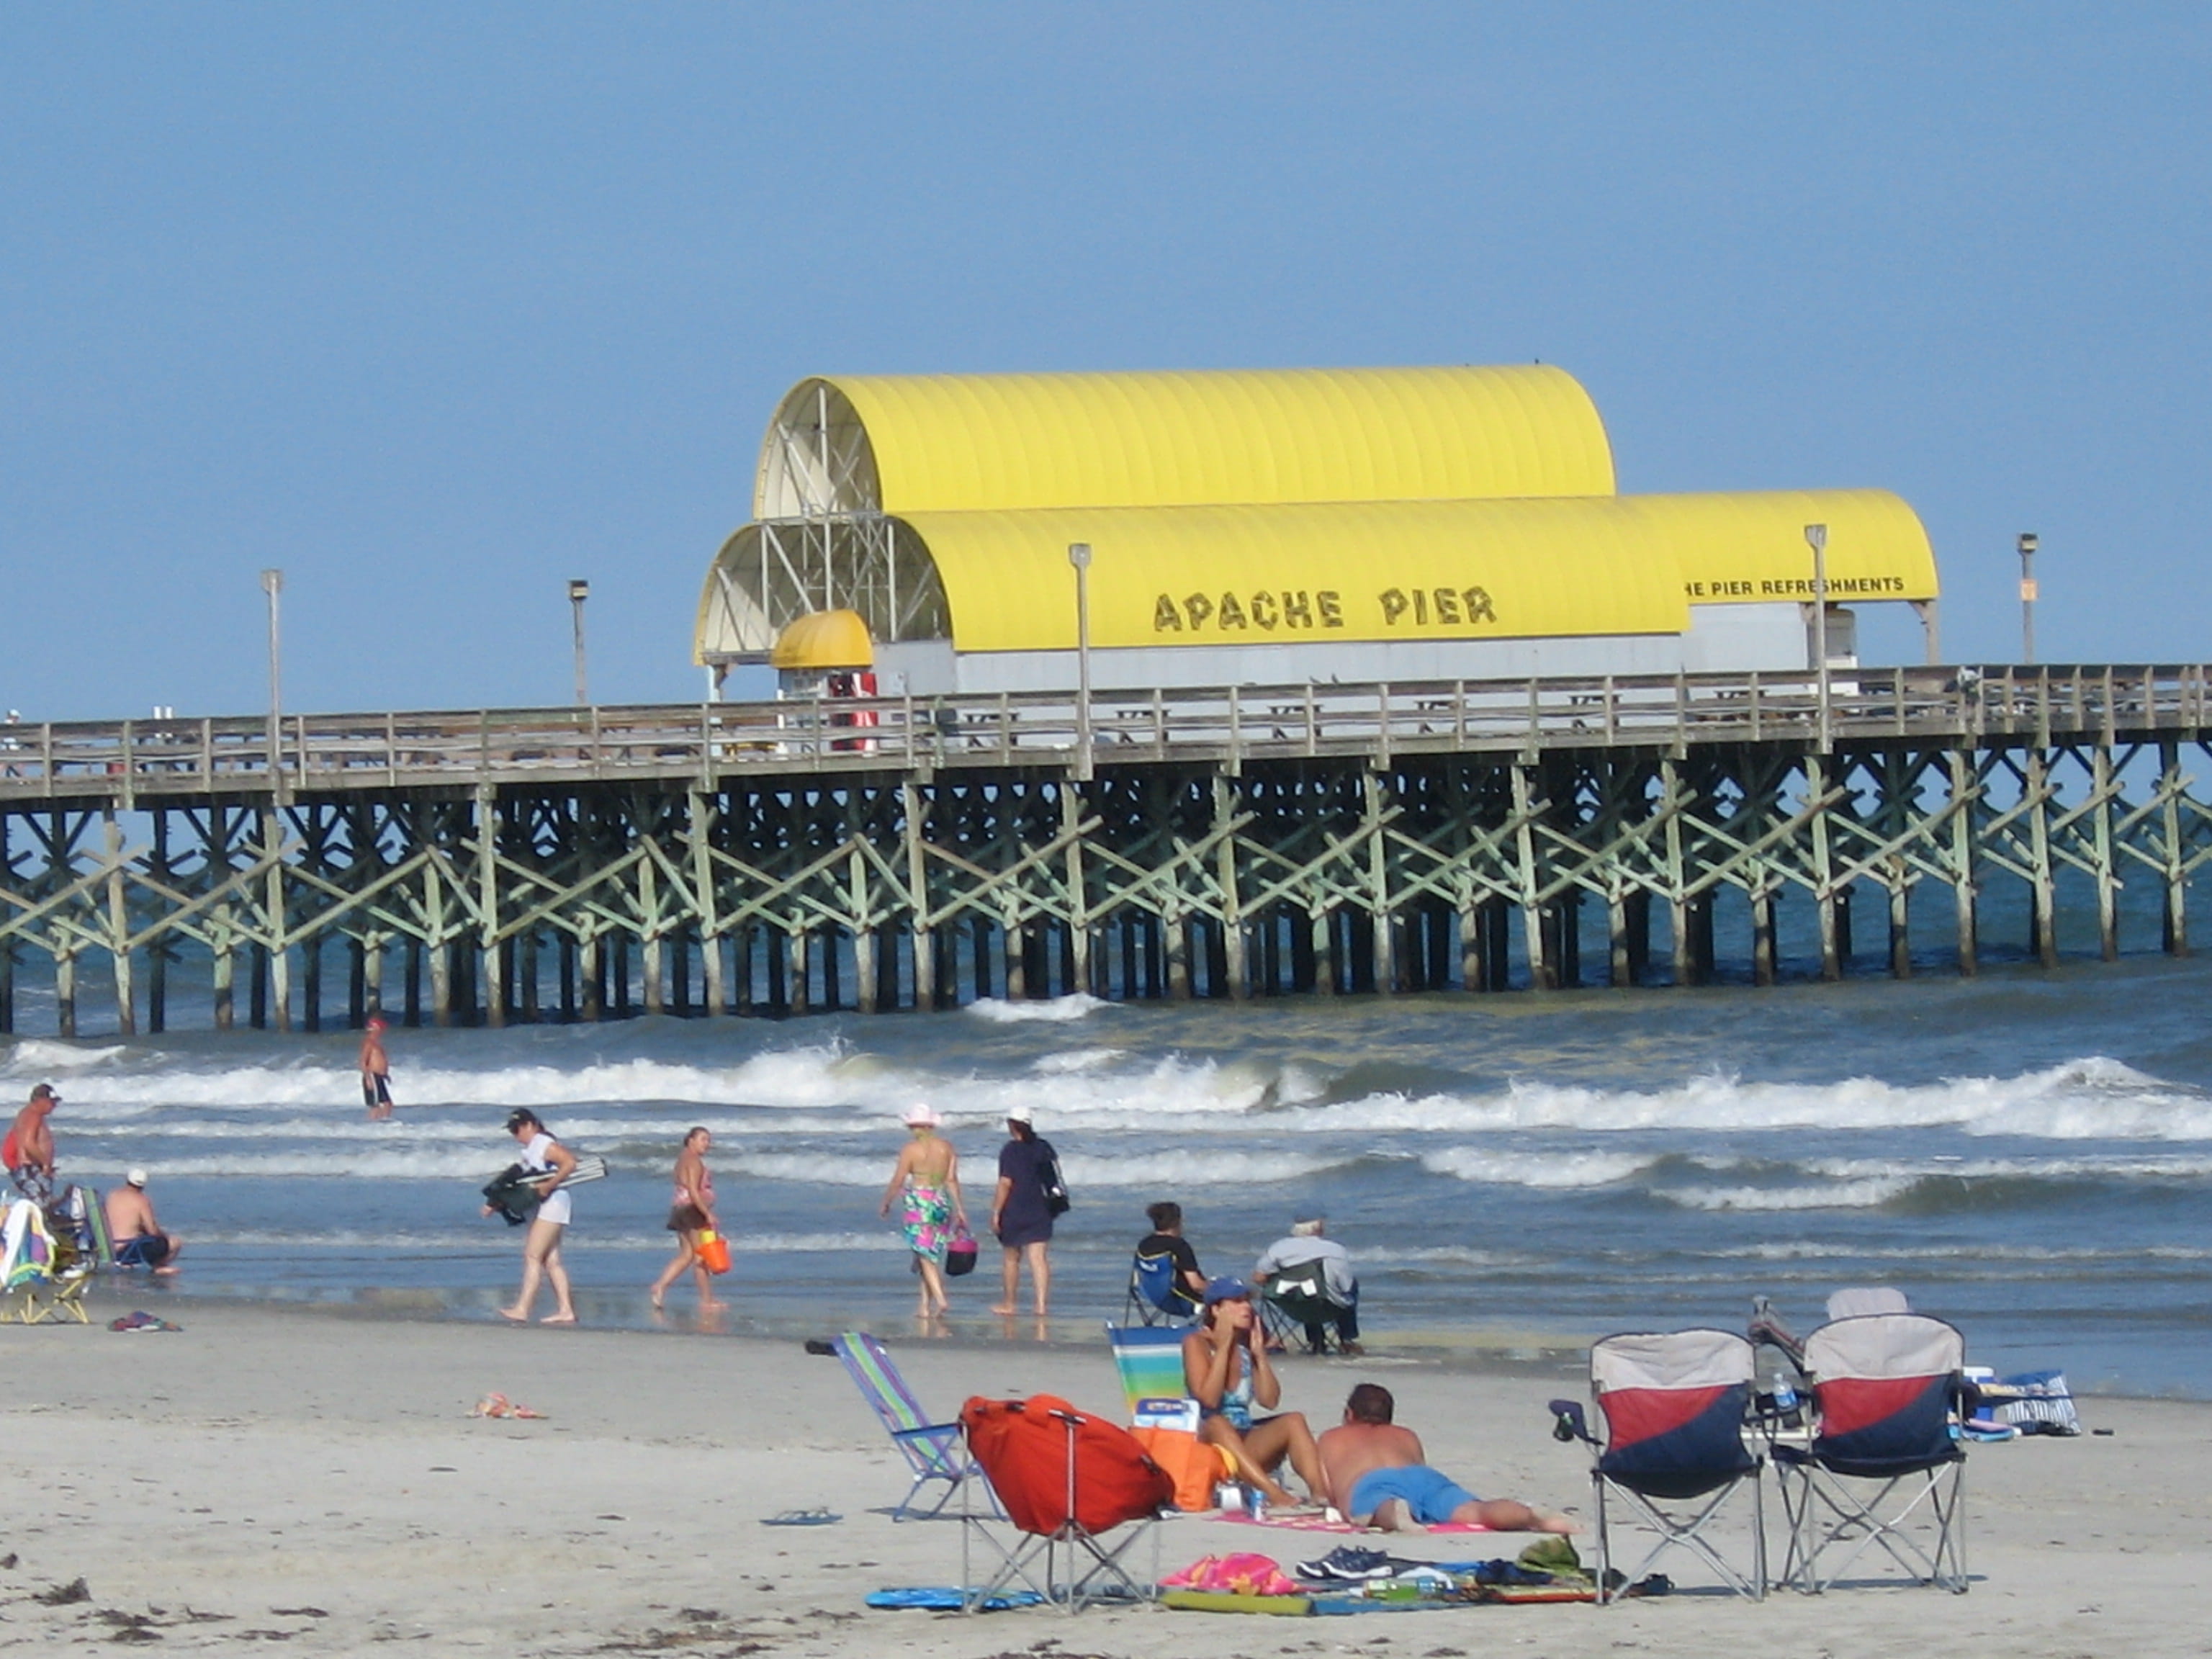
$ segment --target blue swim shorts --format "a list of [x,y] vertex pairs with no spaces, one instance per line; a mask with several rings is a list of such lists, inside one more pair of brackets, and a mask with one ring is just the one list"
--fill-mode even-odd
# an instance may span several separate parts
[[1432,1467],[1417,1465],[1371,1470],[1357,1481],[1349,1497],[1349,1515],[1355,1519],[1369,1518],[1381,1504],[1393,1498],[1405,1500],[1414,1521],[1428,1526],[1449,1521],[1458,1506],[1480,1500]]

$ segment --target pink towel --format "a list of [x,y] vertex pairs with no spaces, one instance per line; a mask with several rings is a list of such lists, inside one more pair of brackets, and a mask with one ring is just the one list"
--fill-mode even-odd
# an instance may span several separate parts
[[1268,1556],[1240,1552],[1224,1557],[1204,1556],[1177,1573],[1161,1580],[1163,1587],[1252,1595],[1286,1595],[1300,1594],[1299,1587],[1285,1575],[1278,1563]]

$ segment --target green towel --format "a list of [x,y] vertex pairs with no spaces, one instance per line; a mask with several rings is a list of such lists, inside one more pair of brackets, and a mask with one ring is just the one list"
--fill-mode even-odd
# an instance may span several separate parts
[[1517,1559],[1517,1565],[1531,1571],[1548,1573],[1558,1578],[1588,1583],[1591,1579],[1570,1538],[1553,1534],[1526,1547]]

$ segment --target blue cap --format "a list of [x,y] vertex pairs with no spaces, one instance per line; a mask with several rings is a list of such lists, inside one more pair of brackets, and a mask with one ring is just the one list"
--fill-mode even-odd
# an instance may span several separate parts
[[1252,1292],[1249,1285],[1243,1279],[1233,1276],[1221,1276],[1209,1281],[1203,1294],[1203,1304],[1209,1306],[1228,1299],[1249,1298]]

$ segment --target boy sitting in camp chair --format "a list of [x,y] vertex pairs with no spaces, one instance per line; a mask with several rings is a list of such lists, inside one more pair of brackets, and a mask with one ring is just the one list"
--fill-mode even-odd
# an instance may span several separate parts
[[1182,1213],[1178,1204],[1163,1200],[1148,1206],[1146,1212],[1153,1231],[1138,1244],[1134,1252],[1125,1316],[1132,1314],[1147,1325],[1161,1316],[1179,1322],[1196,1317],[1207,1280],[1199,1267],[1194,1250],[1182,1234]]
[[1358,1285],[1345,1247],[1325,1237],[1325,1218],[1317,1213],[1297,1218],[1289,1236],[1271,1244],[1255,1266],[1255,1279],[1267,1304],[1303,1329],[1309,1350],[1316,1354],[1328,1352],[1332,1327],[1340,1352],[1352,1357],[1364,1352],[1358,1341]]

